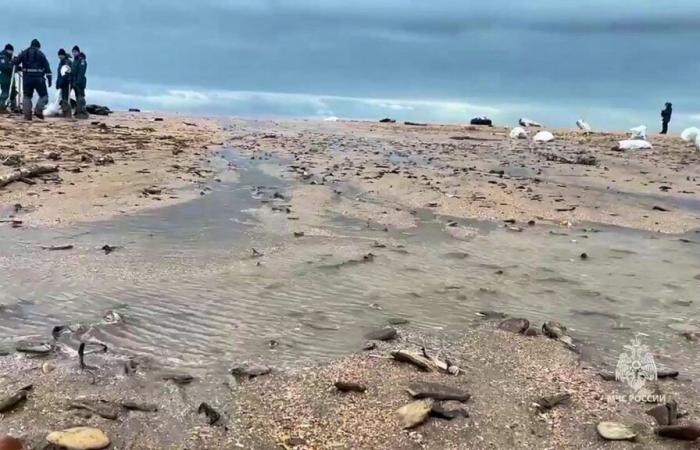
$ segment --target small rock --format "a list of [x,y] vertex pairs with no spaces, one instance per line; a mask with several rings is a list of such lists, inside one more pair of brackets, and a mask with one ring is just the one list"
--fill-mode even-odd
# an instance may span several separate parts
[[389,318],[387,321],[389,325],[397,326],[409,324],[410,322],[409,320],[402,318]]
[[674,400],[663,405],[659,405],[647,411],[646,410],[646,414],[652,416],[656,421],[658,425],[662,426],[675,425],[678,415],[677,404]]
[[134,401],[125,400],[121,402],[121,406],[125,409],[130,411],[151,412],[158,412],[158,406],[154,404],[134,402]]
[[363,351],[371,351],[376,349],[377,348],[377,344],[373,342],[366,342],[362,348]]
[[243,378],[254,379],[254,378],[270,374],[273,370],[271,368],[266,366],[256,365],[242,364],[231,369],[230,373],[236,377]]
[[110,164],[114,164],[114,158],[110,155],[106,155],[102,156],[99,156],[96,158],[94,160],[95,165],[102,166]]
[[565,335],[567,329],[562,325],[558,322],[554,321],[549,321],[543,325],[542,330],[544,335],[552,339],[559,339]]
[[23,342],[16,345],[16,350],[21,353],[36,355],[47,355],[53,351],[53,346],[49,343],[39,343]]
[[23,450],[23,446],[22,442],[18,439],[11,436],[2,436],[0,439],[0,450]]
[[502,322],[498,325],[498,329],[514,333],[522,334],[526,332],[530,325],[529,321],[526,319],[517,319],[508,319]]
[[106,434],[97,428],[87,427],[77,427],[60,431],[56,431],[49,434],[46,439],[49,443],[72,450],[100,450],[110,445],[110,441]]
[[407,392],[413,397],[417,399],[424,399],[429,398],[440,401],[454,400],[464,402],[468,401],[472,395],[459,389],[436,383],[421,382],[409,385]]
[[149,195],[158,195],[162,193],[162,189],[161,189],[157,187],[148,187],[143,189],[143,193]]
[[120,406],[112,403],[101,400],[88,400],[84,401],[76,401],[70,403],[69,408],[72,409],[85,410],[98,415],[106,419],[115,420],[118,418],[120,410]]
[[622,424],[614,422],[601,422],[596,427],[600,436],[607,440],[632,440],[636,438],[636,433],[630,428]]
[[18,391],[11,395],[0,400],[0,413],[3,414],[9,412],[17,407],[21,404],[26,401],[29,392],[33,387],[30,385]]
[[434,417],[450,421],[457,418],[468,418],[469,416],[468,412],[464,408],[447,409],[440,404],[436,403],[432,407],[430,414],[433,418]]
[[56,367],[51,363],[50,362],[46,362],[42,364],[42,373],[47,374],[48,374],[54,371]]
[[205,414],[208,419],[208,422],[210,426],[218,423],[221,419],[221,414],[209,405],[206,403],[201,403],[198,409],[198,414]]
[[563,393],[538,399],[535,403],[540,411],[543,412],[551,409],[557,406],[570,400],[571,395],[567,393]]
[[693,441],[700,439],[700,427],[695,424],[687,424],[683,425],[662,426],[654,430],[658,436],[680,440]]
[[524,334],[528,337],[535,337],[539,336],[539,331],[535,328],[529,327]]
[[366,386],[357,383],[338,381],[334,385],[339,391],[344,392],[354,392],[363,393],[367,390]]
[[162,379],[166,381],[173,381],[175,384],[182,385],[190,384],[194,379],[193,376],[186,373],[179,373],[173,372],[171,373],[167,373],[162,376]]
[[481,311],[476,314],[479,316],[486,319],[504,319],[508,317],[505,313],[494,311]]
[[391,327],[386,327],[384,328],[376,329],[369,332],[364,337],[370,340],[383,341],[389,341],[395,339],[398,335],[397,330]]
[[429,416],[432,409],[433,404],[431,400],[418,400],[400,408],[397,412],[400,419],[401,425],[404,429],[411,429],[425,422]]

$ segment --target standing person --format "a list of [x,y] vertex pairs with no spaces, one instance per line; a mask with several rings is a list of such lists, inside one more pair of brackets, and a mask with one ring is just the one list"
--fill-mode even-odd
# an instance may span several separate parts
[[56,87],[60,92],[61,103],[61,108],[64,118],[72,118],[72,109],[70,103],[71,78],[72,65],[72,61],[64,49],[60,49],[58,52],[59,63],[57,71],[57,76]]
[[668,102],[665,105],[665,109],[661,111],[662,123],[662,129],[661,134],[667,134],[669,124],[671,120],[673,110],[672,109],[672,103]]
[[40,50],[41,46],[40,42],[35,38],[31,43],[30,47],[22,52],[15,61],[15,64],[20,67],[23,73],[23,88],[24,94],[22,109],[26,120],[32,121],[32,100],[35,90],[39,97],[34,111],[34,115],[38,118],[44,120],[43,111],[49,101],[46,80],[50,88],[52,84],[52,74],[49,63],[44,53]]
[[89,116],[86,109],[85,91],[87,82],[86,77],[87,65],[86,56],[77,45],[72,48],[73,59],[74,58],[72,65],[72,88],[75,93],[77,105],[76,112],[76,118],[81,119],[87,119]]
[[0,113],[6,113],[9,99],[9,105],[12,112],[17,112],[17,94],[18,94],[16,86],[13,82],[12,78],[14,74],[14,66],[13,59],[14,49],[11,44],[7,44],[2,52],[0,52]]

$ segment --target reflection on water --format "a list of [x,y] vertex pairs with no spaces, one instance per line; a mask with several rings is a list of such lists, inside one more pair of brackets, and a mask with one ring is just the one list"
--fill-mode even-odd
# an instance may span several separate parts
[[[590,345],[611,364],[636,333],[657,352],[659,362],[700,374],[700,363],[695,361],[696,345],[680,335],[678,331],[700,327],[697,296],[700,272],[700,235],[665,236],[612,228],[566,230],[535,226],[516,232],[499,226],[433,216],[426,212],[418,212],[419,228],[408,230],[389,230],[341,217],[329,222],[324,236],[293,237],[288,226],[285,193],[290,184],[262,172],[255,163],[236,159],[240,174],[238,183],[223,183],[195,202],[134,217],[67,230],[1,230],[0,283],[0,345],[8,346],[22,337],[49,336],[53,326],[71,323],[100,324],[90,330],[89,338],[106,342],[116,352],[151,356],[165,363],[195,367],[228,366],[235,361],[260,358],[286,363],[339,356],[360,347],[367,328],[400,317],[423,329],[460,330],[479,322],[476,311],[495,310],[529,318],[535,324],[554,318],[568,325],[574,335]],[[73,242],[77,249],[64,253],[38,250],[45,243]],[[125,323],[101,324],[103,313],[116,309],[125,319]],[[457,239],[448,231],[455,227],[471,227],[468,239]],[[107,256],[98,249],[106,243],[122,247]]]

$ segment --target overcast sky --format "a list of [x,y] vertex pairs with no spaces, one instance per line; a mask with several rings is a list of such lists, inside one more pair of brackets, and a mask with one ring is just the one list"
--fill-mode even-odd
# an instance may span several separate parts
[[23,48],[36,36],[54,65],[58,48],[80,44],[88,57],[88,100],[120,108],[136,107],[216,114],[324,116],[375,118],[389,116],[401,119],[457,122],[483,113],[506,125],[523,115],[556,126],[571,126],[580,117],[601,128],[625,128],[643,123],[656,128],[664,101],[673,101],[676,111],[674,128],[700,123],[700,51],[700,2],[696,0],[655,1],[573,0],[290,0],[4,0],[0,38]]

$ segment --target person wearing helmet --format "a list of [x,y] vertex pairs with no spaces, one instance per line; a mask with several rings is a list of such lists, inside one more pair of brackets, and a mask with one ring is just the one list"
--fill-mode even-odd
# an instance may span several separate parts
[[16,66],[23,72],[23,87],[24,95],[22,107],[25,119],[31,121],[32,119],[32,99],[35,91],[38,95],[39,99],[34,110],[34,115],[38,118],[43,120],[44,117],[43,112],[49,100],[46,81],[51,88],[52,82],[52,74],[50,66],[46,57],[40,49],[42,44],[35,38],[31,43],[30,47],[22,52],[15,61]]
[[18,92],[16,87],[12,82],[12,78],[14,74],[14,67],[13,60],[14,48],[11,44],[7,44],[2,52],[0,52],[0,113],[6,113],[8,104],[12,112],[18,112],[17,101]]
[[72,118],[72,110],[69,99],[71,87],[71,79],[72,61],[70,57],[63,48],[58,51],[59,64],[57,71],[57,76],[56,87],[60,92],[60,96],[61,100],[60,104],[63,117],[68,118]]
[[662,129],[661,134],[667,134],[668,130],[668,127],[671,120],[672,114],[672,103],[668,102],[665,105],[665,109],[661,111],[662,123]]
[[77,104],[76,113],[76,118],[81,119],[87,119],[89,116],[86,109],[85,91],[87,82],[86,77],[87,65],[86,56],[77,45],[72,48],[73,59],[74,58],[72,65],[72,87],[75,94]]

